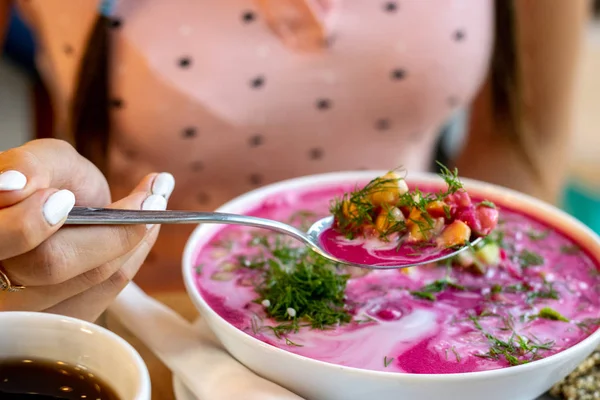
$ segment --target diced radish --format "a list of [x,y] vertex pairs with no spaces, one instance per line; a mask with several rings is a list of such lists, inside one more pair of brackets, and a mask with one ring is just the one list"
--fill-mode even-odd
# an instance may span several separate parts
[[466,223],[473,232],[478,233],[481,229],[480,223],[476,216],[475,211],[473,207],[469,207],[459,211],[456,216],[456,220]]
[[455,193],[450,195],[448,195],[445,199],[446,204],[455,205],[459,208],[466,208],[471,206],[472,202],[470,197],[468,193],[464,191],[459,191]]
[[482,235],[488,235],[492,230],[496,228],[498,222],[498,218],[499,214],[497,209],[481,204],[479,204],[475,210],[476,217],[480,224],[480,229],[475,233]]

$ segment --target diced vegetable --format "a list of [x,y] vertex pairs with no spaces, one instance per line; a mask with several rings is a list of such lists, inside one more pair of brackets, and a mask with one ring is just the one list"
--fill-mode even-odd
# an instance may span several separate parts
[[457,220],[448,225],[444,228],[441,234],[438,239],[438,244],[447,247],[458,246],[463,245],[468,242],[471,234],[471,230],[467,224],[461,221]]

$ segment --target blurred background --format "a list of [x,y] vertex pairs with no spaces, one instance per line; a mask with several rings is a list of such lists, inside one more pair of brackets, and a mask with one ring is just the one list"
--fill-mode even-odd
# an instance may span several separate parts
[[[572,146],[564,150],[570,154],[569,181],[565,189],[562,207],[600,234],[600,0],[595,0],[595,13],[588,26],[576,93],[575,131]],[[34,55],[35,45],[27,28],[13,11],[8,32],[0,60],[0,151],[16,146],[32,137],[35,127],[35,93],[39,86],[34,66]],[[443,130],[439,145],[440,157],[459,148],[463,137],[468,109],[458,112]]]

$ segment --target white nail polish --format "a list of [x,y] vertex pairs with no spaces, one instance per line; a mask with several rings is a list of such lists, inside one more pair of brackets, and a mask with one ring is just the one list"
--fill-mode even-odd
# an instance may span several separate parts
[[43,206],[43,216],[50,225],[55,225],[67,217],[67,216],[75,204],[75,196],[70,190],[61,190],[57,192],[48,197],[48,198]]
[[0,191],[9,191],[20,190],[24,188],[27,183],[27,179],[25,175],[20,172],[13,170],[8,170],[0,173]]
[[175,180],[173,176],[169,173],[159,173],[156,177],[153,183],[152,188],[152,194],[157,195],[163,196],[167,199],[169,198],[174,188],[175,184]]
[[[167,201],[162,195],[153,194],[146,198],[142,204],[142,210],[150,210],[159,211],[166,210]],[[149,229],[155,225],[152,224],[148,224],[147,227]]]

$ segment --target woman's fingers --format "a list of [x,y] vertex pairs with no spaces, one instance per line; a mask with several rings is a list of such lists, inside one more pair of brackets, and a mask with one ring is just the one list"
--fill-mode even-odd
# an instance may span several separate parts
[[96,321],[102,313],[133,278],[150,251],[155,240],[158,234],[158,227],[153,227],[148,236],[148,240],[142,241],[138,247],[117,264],[122,267],[119,269],[106,280],[99,284],[60,303],[45,309],[43,311],[56,314],[67,315],[73,317],[90,321]]
[[[89,226],[65,227],[31,251],[3,261],[5,271],[11,280],[18,284],[30,287],[52,285],[58,285],[94,269],[126,254],[136,247],[147,233],[148,228],[144,225],[122,225],[120,226]],[[131,195],[109,206],[113,208],[138,209],[166,209],[166,198],[162,195],[152,194],[152,189],[164,187],[158,184],[166,179],[171,181],[173,177],[169,174],[154,174],[146,177],[134,191]]]
[[17,204],[8,208],[0,209],[0,260],[10,258],[30,251],[34,249],[59,229],[75,203],[75,196],[68,190],[42,189]]
[[8,207],[22,201],[39,190],[48,188],[67,189],[74,193],[78,204],[89,206],[105,206],[110,203],[110,194],[106,180],[99,170],[89,161],[77,153],[75,149],[66,142],[53,139],[42,139],[29,142],[22,146],[0,153],[0,208]]
[[127,276],[134,276],[156,240],[159,231],[158,227],[149,230],[147,234],[137,246],[137,247],[128,253],[99,267],[59,284],[47,286],[28,287],[22,291],[4,294],[0,291],[0,311],[10,310],[15,311],[41,311],[49,309],[98,285],[105,285],[105,281],[112,279],[113,286],[120,277],[117,273],[120,269]]

